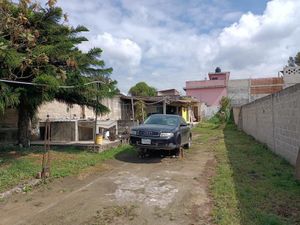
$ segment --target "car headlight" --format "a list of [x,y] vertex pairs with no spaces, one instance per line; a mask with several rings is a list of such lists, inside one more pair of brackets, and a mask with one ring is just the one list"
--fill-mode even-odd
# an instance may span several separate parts
[[131,130],[130,133],[130,135],[137,135],[137,131],[135,130]]
[[174,133],[162,133],[161,132],[160,137],[166,137],[170,138],[174,136]]

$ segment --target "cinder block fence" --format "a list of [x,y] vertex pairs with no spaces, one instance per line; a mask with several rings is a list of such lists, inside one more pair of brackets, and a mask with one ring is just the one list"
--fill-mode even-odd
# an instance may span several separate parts
[[242,106],[239,114],[238,125],[243,131],[252,136],[257,140],[265,144],[274,152],[284,158],[293,165],[295,166],[300,145],[300,84],[296,84],[279,92],[262,98],[248,104]]

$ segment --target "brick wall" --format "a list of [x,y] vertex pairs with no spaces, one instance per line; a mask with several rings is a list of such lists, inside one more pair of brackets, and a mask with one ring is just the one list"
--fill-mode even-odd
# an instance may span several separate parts
[[274,94],[264,97],[246,105],[242,106],[241,111],[239,125],[246,133],[252,136],[259,141],[266,144],[269,148],[277,154],[283,157],[293,165],[295,165],[300,144],[300,84],[297,84]]

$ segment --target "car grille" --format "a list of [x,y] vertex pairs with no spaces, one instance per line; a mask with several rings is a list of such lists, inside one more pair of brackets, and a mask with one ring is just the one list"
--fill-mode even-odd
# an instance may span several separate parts
[[140,131],[138,132],[139,136],[143,136],[154,137],[160,136],[159,132],[153,131]]

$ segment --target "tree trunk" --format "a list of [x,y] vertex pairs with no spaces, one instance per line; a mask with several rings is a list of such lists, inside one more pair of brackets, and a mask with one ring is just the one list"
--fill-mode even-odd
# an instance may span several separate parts
[[30,124],[31,116],[30,111],[25,99],[21,99],[20,104],[18,110],[18,144],[22,147],[29,147],[30,145]]

